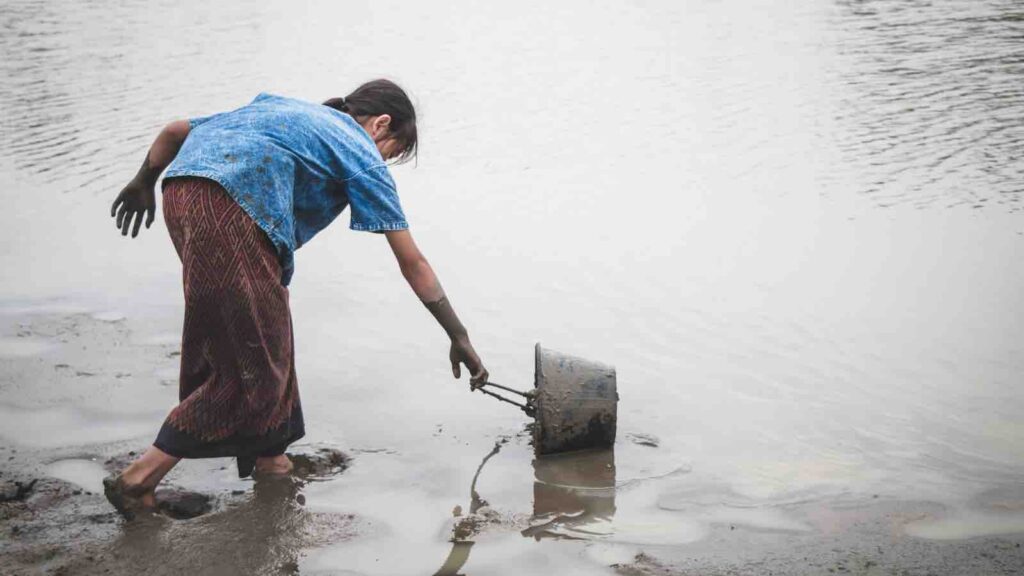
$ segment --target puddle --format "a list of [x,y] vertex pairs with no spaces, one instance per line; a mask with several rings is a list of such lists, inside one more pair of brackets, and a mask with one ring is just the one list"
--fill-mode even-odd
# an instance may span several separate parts
[[126,315],[124,312],[116,310],[105,310],[90,314],[94,319],[105,322],[118,322],[126,319]]
[[46,466],[44,470],[48,476],[69,482],[93,493],[103,493],[102,479],[108,475],[101,463],[90,459],[67,459],[54,462]]
[[930,518],[912,522],[904,526],[905,533],[915,537],[930,540],[962,540],[990,536],[1002,536],[1024,533],[1024,512],[994,512],[969,510],[954,513],[943,518]]
[[0,339],[0,357],[14,358],[39,356],[57,347],[53,342],[45,340],[30,338],[6,337]]
[[77,409],[67,406],[38,409],[28,409],[16,406],[0,404],[0,437],[9,444],[39,448],[52,448],[90,445],[153,435],[163,417],[159,412],[148,416],[144,413],[129,418],[123,416]]

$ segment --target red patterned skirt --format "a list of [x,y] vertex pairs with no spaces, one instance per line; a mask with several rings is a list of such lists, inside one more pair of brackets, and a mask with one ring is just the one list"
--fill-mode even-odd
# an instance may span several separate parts
[[288,289],[281,284],[281,267],[275,249],[267,236],[218,183],[204,178],[172,178],[164,181],[163,208],[166,225],[183,266],[185,312],[181,354],[179,404],[170,412],[153,445],[170,455],[184,458],[237,457],[240,477],[250,475],[256,458],[283,454],[288,445],[305,435],[294,364],[294,346]]

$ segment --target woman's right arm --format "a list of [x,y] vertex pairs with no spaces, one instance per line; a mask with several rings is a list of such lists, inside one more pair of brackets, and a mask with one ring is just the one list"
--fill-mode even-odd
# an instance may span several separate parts
[[111,217],[116,217],[116,225],[126,237],[128,230],[132,227],[132,238],[137,236],[145,216],[147,229],[155,219],[155,185],[161,173],[173,160],[191,130],[188,120],[177,120],[166,125],[157,137],[148,152],[141,167],[136,175],[120,193],[115,200],[111,208]]
[[451,342],[449,357],[454,377],[458,379],[461,375],[460,365],[464,365],[469,369],[471,388],[475,389],[488,381],[489,375],[470,341],[468,333],[453,309],[436,275],[424,256],[419,250],[408,230],[385,231],[387,239],[398,262],[403,275],[413,290],[450,338]]

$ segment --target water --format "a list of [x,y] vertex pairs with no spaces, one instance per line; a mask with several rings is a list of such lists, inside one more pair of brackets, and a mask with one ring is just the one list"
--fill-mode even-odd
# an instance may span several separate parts
[[75,459],[59,460],[48,465],[45,472],[50,476],[61,479],[74,484],[84,489],[98,493],[103,491],[102,480],[107,474],[101,464],[91,459]]
[[[261,90],[316,100],[343,94],[365,79],[388,75],[409,89],[420,106],[422,142],[419,164],[393,170],[413,232],[441,278],[495,381],[526,387],[532,380],[533,343],[617,366],[620,395],[615,514],[601,520],[584,557],[569,543],[500,537],[474,544],[467,568],[498,574],[540,564],[582,573],[646,546],[698,541],[723,522],[783,532],[816,529],[785,507],[872,496],[938,502],[952,511],[932,524],[913,524],[909,532],[923,538],[1020,531],[1022,507],[986,509],[979,496],[1024,482],[1024,348],[1024,273],[1014,258],[1024,243],[1024,93],[1024,15],[1014,0],[942,2],[693,2],[644,6],[525,2],[498,4],[377,2],[365,6],[197,3],[7,3],[0,14],[0,154],[3,299],[1,412],[31,423],[31,439],[0,425],[2,440],[39,449],[122,440],[149,441],[175,396],[167,381],[181,312],[179,265],[160,221],[133,242],[119,237],[106,214],[163,122],[242,106]],[[444,527],[497,436],[516,438],[489,462],[480,479],[495,509],[532,518],[533,477],[520,414],[451,381],[443,335],[405,285],[381,237],[347,231],[346,216],[299,252],[292,292],[299,374],[310,438],[357,452],[356,464],[343,477],[308,490],[310,508],[356,514],[374,525],[349,542],[308,556],[303,573],[327,570],[341,557],[356,572],[382,573],[438,567],[449,551]],[[83,365],[98,378],[25,383],[26,357]],[[93,314],[76,329],[39,329],[38,314],[73,314]],[[76,331],[111,335],[104,353],[69,349]],[[628,441],[628,433],[654,436],[657,448]],[[72,432],[88,420],[100,423],[86,435]],[[404,556],[385,554],[404,543]]]

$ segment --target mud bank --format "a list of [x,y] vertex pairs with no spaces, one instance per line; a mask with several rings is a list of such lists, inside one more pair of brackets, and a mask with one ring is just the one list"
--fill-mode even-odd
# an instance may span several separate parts
[[[402,439],[373,426],[372,419],[344,418],[347,428],[371,431],[381,443],[337,450],[345,440],[336,434],[332,443],[303,443],[291,450],[301,481],[268,483],[237,479],[231,460],[189,460],[172,471],[159,495],[163,513],[125,523],[102,497],[101,478],[127,465],[146,445],[173,399],[174,335],[140,333],[118,314],[36,312],[6,317],[9,338],[0,385],[6,418],[0,428],[0,549],[6,574],[415,574],[513,574],[532,573],[650,575],[835,574],[1015,574],[1024,569],[1024,493],[1010,481],[958,501],[916,499],[864,492],[788,486],[761,495],[687,461],[687,452],[648,430],[627,427],[614,450],[535,460],[522,420],[494,439],[493,430],[452,418],[431,427],[432,433]],[[314,419],[321,427],[332,423],[331,413],[321,413]]]
[[2,315],[7,335],[0,344],[0,412],[0,554],[3,574],[179,574],[188,572],[206,574],[294,573],[301,550],[338,542],[354,535],[357,522],[351,514],[306,511],[303,490],[308,483],[329,481],[344,472],[353,459],[336,448],[306,443],[291,450],[297,470],[294,479],[253,481],[234,478],[230,459],[190,461],[172,472],[157,493],[159,512],[126,523],[103,497],[101,478],[121,470],[145,450],[169,399],[173,403],[177,355],[176,337],[170,334],[133,334],[122,314],[111,312],[63,311],[45,307]]
[[[175,519],[163,514],[142,517],[127,524],[114,512],[102,495],[84,492],[71,483],[44,478],[24,501],[0,503],[0,529],[3,535],[0,551],[4,558],[4,574],[18,575],[41,574],[289,574],[295,572],[299,555],[303,549],[339,541],[353,536],[354,520],[347,515],[310,513],[301,508],[301,488],[289,485],[258,485],[250,493],[221,496],[214,510],[190,520]],[[195,506],[181,501],[180,496],[188,492],[175,492],[167,496],[171,511],[186,509],[195,512]]]
[[[114,513],[101,495],[85,492],[73,483],[41,478],[24,499],[0,503],[0,551],[4,558],[4,574],[19,575],[49,574],[336,574],[367,573],[349,569],[341,556],[333,567],[303,566],[303,556],[357,539],[374,528],[354,515],[305,510],[301,487],[293,484],[258,485],[246,494],[222,494],[212,512],[188,521],[153,515],[127,524]],[[1024,566],[1024,537],[986,537],[950,542],[923,540],[900,534],[899,527],[911,519],[937,514],[934,504],[885,502],[837,509],[824,503],[802,506],[808,516],[829,515],[836,524],[831,532],[758,529],[740,525],[717,525],[700,542],[634,547],[562,535],[562,545],[583,555],[574,573],[613,574],[640,576],[783,574],[792,575],[846,574],[877,575],[1017,575]],[[408,573],[489,573],[487,558],[502,549],[512,552],[524,541],[534,540],[537,533],[525,534],[540,518],[497,510],[486,505],[455,518],[448,544],[461,572],[446,571],[444,562]]]

